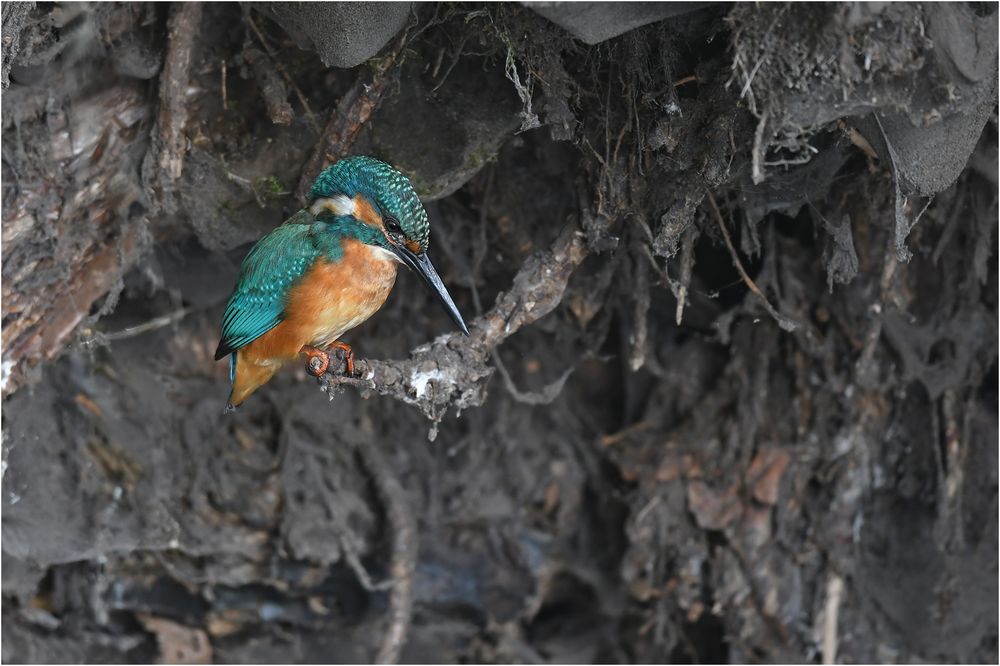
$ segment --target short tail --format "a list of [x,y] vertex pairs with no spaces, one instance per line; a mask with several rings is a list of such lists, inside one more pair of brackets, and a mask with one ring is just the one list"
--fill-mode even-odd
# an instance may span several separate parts
[[227,413],[234,411],[239,406],[254,392],[271,378],[280,366],[276,363],[270,363],[266,365],[262,365],[248,361],[237,352],[233,352],[230,356],[230,376],[232,387],[225,411]]
[[[234,384],[236,372],[237,358],[237,351],[233,351],[230,355],[230,364],[229,373],[231,386]],[[232,390],[231,388],[230,400],[228,400],[223,413],[226,414],[236,411],[237,407],[231,402],[232,394]],[[217,355],[217,360],[219,360]]]

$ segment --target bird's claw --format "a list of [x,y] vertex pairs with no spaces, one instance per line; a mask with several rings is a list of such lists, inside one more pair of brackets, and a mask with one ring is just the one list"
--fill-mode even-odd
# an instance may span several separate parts
[[[306,369],[307,373],[315,377],[320,377],[328,371],[331,363],[330,354],[326,351],[310,346],[304,346],[299,352],[308,355]],[[353,351],[350,346],[344,343],[336,342],[329,346],[329,350],[336,349],[343,352],[343,356],[345,363],[345,374],[350,377],[354,376],[355,368]]]
[[337,349],[344,352],[345,367],[345,374],[350,377],[354,377],[355,370],[354,357],[353,351],[350,345],[338,341],[333,343],[329,347],[329,349]]
[[330,362],[328,357],[325,358],[318,355],[310,357],[307,364],[307,371],[311,376],[318,377],[323,375],[327,371]]
[[306,368],[307,373],[314,377],[319,377],[326,373],[330,365],[330,360],[329,356],[325,351],[311,347],[303,347],[301,352],[308,356]]

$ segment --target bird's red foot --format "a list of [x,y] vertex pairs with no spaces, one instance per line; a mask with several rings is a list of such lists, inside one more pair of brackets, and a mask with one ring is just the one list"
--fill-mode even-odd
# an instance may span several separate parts
[[303,346],[300,352],[306,355],[308,358],[306,369],[311,376],[320,377],[328,370],[330,363],[329,355],[324,351],[314,347],[308,346]]
[[339,349],[343,351],[345,355],[346,373],[349,376],[354,376],[354,355],[351,346],[345,343],[337,341],[332,343],[328,346],[328,349]]

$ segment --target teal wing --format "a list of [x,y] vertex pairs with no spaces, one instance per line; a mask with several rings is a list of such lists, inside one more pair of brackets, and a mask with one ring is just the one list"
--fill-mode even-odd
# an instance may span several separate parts
[[298,223],[293,218],[263,238],[254,246],[243,261],[238,282],[227,304],[222,321],[221,340],[215,354],[216,361],[249,344],[282,322],[287,293],[309,269],[319,254],[309,224]]

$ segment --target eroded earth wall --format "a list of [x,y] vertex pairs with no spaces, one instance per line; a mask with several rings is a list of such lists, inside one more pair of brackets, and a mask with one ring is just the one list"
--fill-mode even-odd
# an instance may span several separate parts
[[[716,4],[36,3],[3,4],[3,489],[3,660],[7,662],[362,662],[997,661],[997,3]],[[235,414],[223,415],[229,369],[212,360],[221,312],[249,244],[301,207],[303,190],[323,165],[346,154],[375,154],[409,174],[433,223],[432,256],[473,331],[463,339],[415,277],[403,274],[383,311],[347,337],[372,379],[314,378],[288,367]]]

